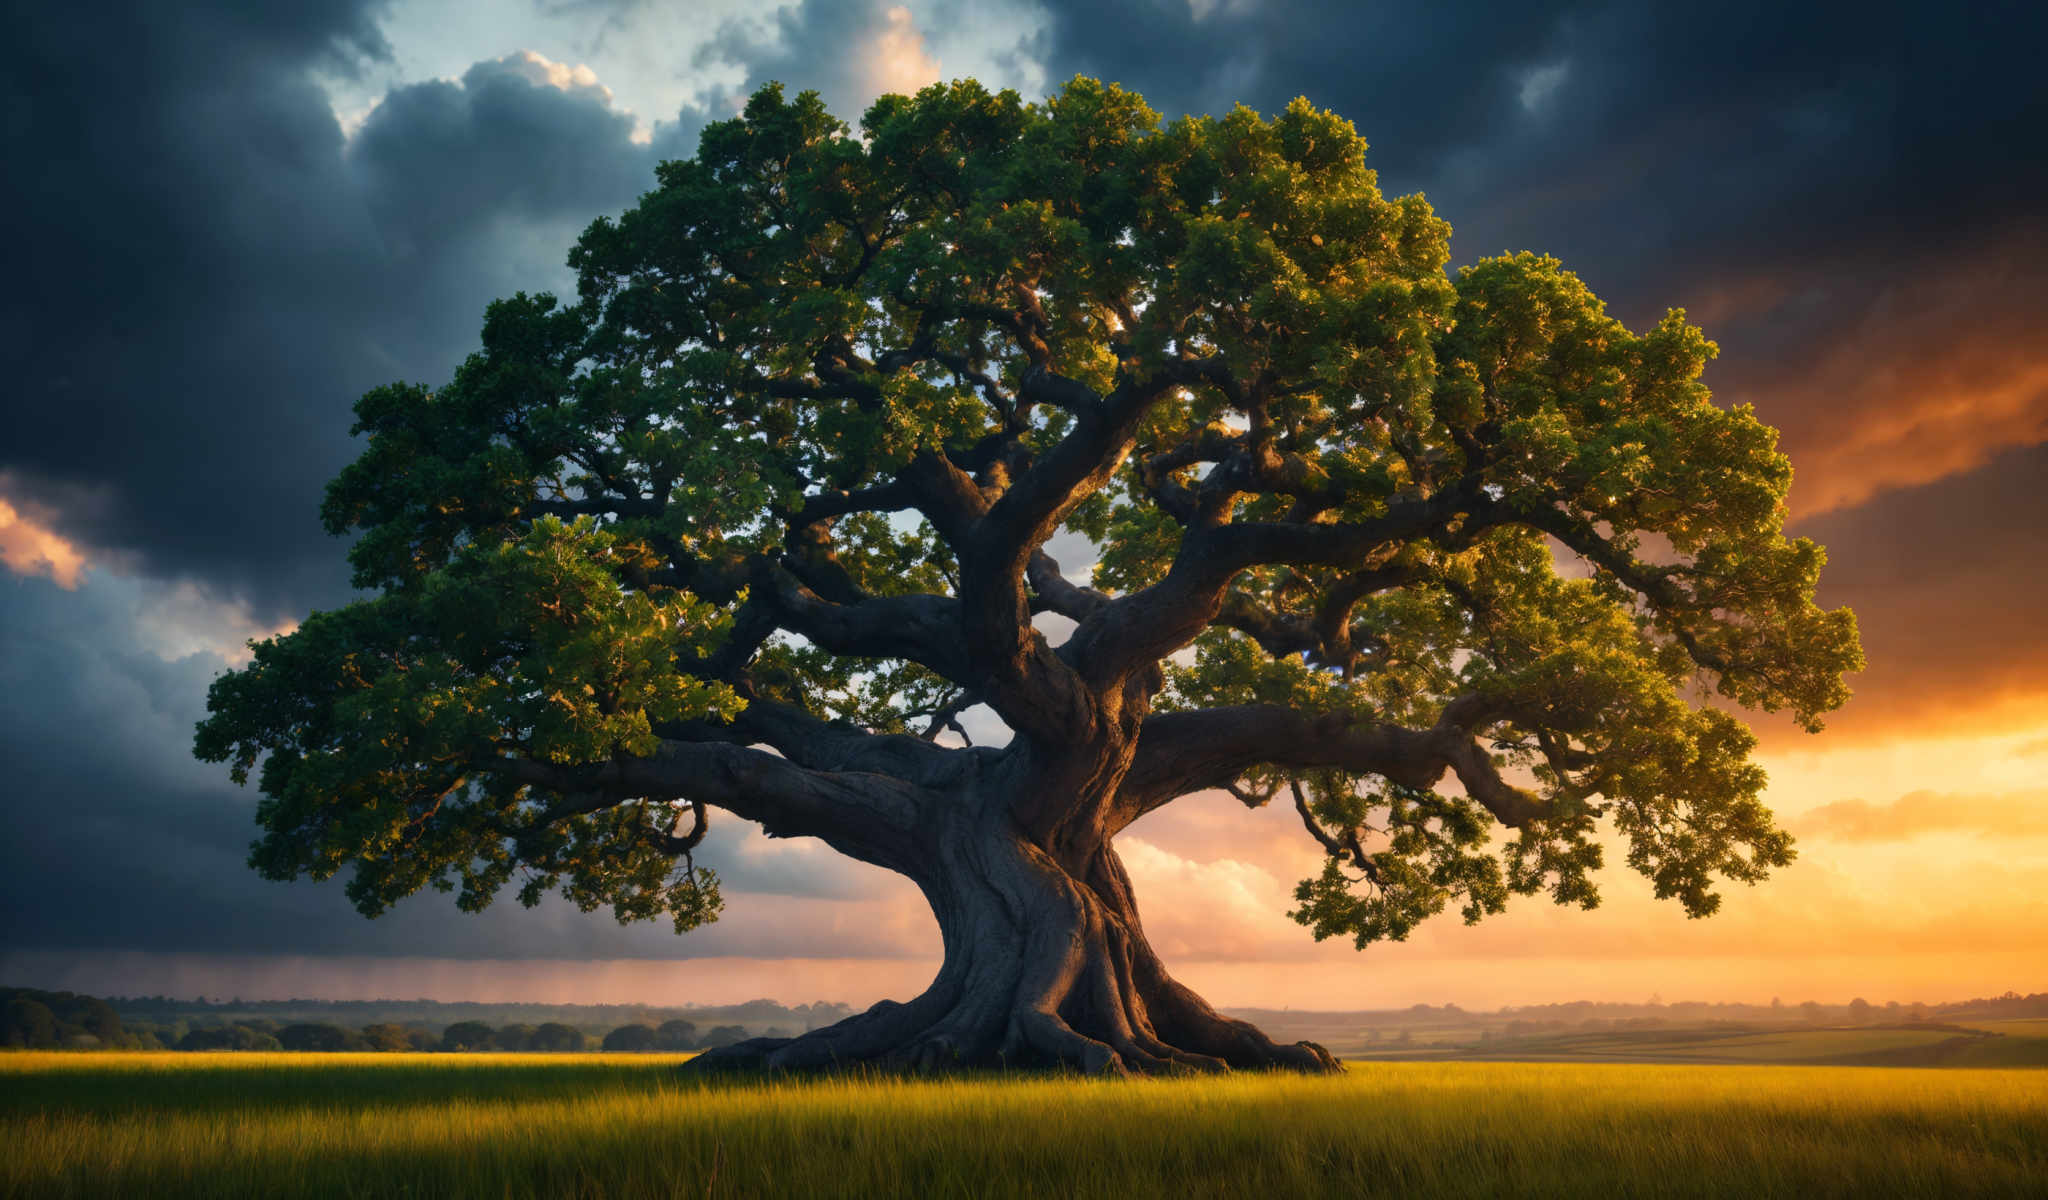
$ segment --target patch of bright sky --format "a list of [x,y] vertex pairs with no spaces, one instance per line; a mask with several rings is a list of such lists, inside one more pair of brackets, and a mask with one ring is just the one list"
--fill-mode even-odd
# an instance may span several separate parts
[[[470,0],[411,0],[392,6],[380,25],[392,52],[387,61],[362,63],[358,74],[328,73],[319,77],[344,132],[352,136],[390,88],[435,79],[457,80],[475,63],[528,50],[572,69],[587,67],[612,97],[615,107],[634,116],[636,141],[649,142],[658,124],[674,121],[683,108],[707,106],[753,83],[749,65],[709,51],[722,28],[735,24],[753,30],[772,46],[778,17],[796,5],[745,0],[704,0],[690,5],[531,3],[476,4]],[[876,33],[921,39],[923,54],[936,61],[941,78],[975,77],[993,89],[1013,87],[1032,100],[1046,91],[1045,71],[1026,50],[1046,24],[1046,15],[1036,4],[1009,0],[985,5],[906,5]],[[883,79],[884,86],[902,86],[901,80]]]
[[926,5],[908,4],[911,19],[923,35],[925,51],[937,61],[943,79],[975,78],[994,91],[1012,87],[1028,101],[1041,99],[1053,85],[1042,65],[1026,50],[1047,27],[1048,16],[1036,3],[1000,0],[970,8],[952,5],[940,15],[926,16]]
[[1518,93],[1518,100],[1525,110],[1533,112],[1539,110],[1566,80],[1570,72],[1570,64],[1567,60],[1532,68],[1523,74]]
[[1922,790],[1960,794],[2009,792],[2039,786],[2041,762],[2029,749],[2048,729],[2048,717],[2032,726],[1991,734],[1923,738],[1899,737],[1880,742],[1842,744],[1822,734],[1815,737],[1812,748],[1762,753],[1757,758],[1771,776],[1765,801],[1782,817],[1843,800],[1856,799],[1887,805],[1907,793]]
[[687,5],[639,4],[621,6],[529,3],[478,4],[470,0],[411,0],[391,6],[380,25],[392,52],[388,62],[365,62],[355,78],[331,73],[320,78],[344,130],[352,135],[391,88],[436,79],[458,80],[474,63],[528,50],[569,66],[587,66],[613,95],[614,105],[636,117],[635,141],[650,140],[656,123],[675,120],[679,110],[745,84],[745,66],[699,55],[728,20],[759,19],[790,5],[766,5],[748,0],[703,0]]
[[1256,9],[1257,5],[1254,0],[1187,0],[1187,7],[1193,19],[1199,23],[1219,14],[1227,16],[1245,15]]

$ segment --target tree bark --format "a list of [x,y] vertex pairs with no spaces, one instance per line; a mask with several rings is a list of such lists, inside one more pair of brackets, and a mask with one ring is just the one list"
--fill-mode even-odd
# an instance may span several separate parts
[[1130,881],[1107,839],[1057,854],[1027,836],[1003,797],[973,797],[934,810],[923,832],[927,848],[912,875],[933,907],[944,940],[944,964],[926,991],[907,1003],[885,1001],[848,1020],[793,1038],[759,1038],[710,1051],[691,1061],[693,1071],[877,1069],[926,1072],[979,1068],[1051,1068],[1114,1075],[1280,1068],[1317,1072],[1336,1070],[1336,1059],[1314,1043],[1276,1044],[1250,1024],[1222,1016],[1170,975],[1144,938]]

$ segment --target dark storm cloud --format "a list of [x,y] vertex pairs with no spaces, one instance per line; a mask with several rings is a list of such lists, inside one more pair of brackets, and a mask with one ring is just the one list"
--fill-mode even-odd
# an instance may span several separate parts
[[[10,173],[4,202],[16,240],[0,338],[11,387],[0,451],[0,486],[22,512],[80,544],[99,569],[76,591],[0,574],[0,819],[18,834],[0,844],[0,943],[14,949],[71,947],[397,954],[601,956],[882,952],[895,943],[885,922],[867,939],[813,920],[737,919],[687,939],[550,904],[529,914],[508,901],[473,919],[432,895],[371,923],[352,913],[336,884],[266,884],[244,865],[256,798],[189,754],[216,660],[207,654],[166,663],[160,613],[174,585],[215,601],[240,600],[263,625],[346,599],[342,546],[321,532],[316,511],[322,484],[352,455],[350,404],[365,389],[397,378],[436,384],[473,348],[485,303],[497,296],[574,285],[563,258],[591,218],[628,207],[650,185],[656,155],[687,153],[702,114],[683,111],[646,147],[596,84],[522,53],[476,64],[460,79],[394,88],[347,140],[309,71],[341,72],[384,50],[366,6],[250,4],[92,12],[51,6],[17,19],[19,71],[4,82],[7,161],[39,167]],[[737,911],[872,899],[875,874],[831,855],[814,862],[722,822],[702,854],[723,873]]]
[[[1726,400],[1754,402],[1804,468],[1794,506],[1813,512],[1977,466],[2001,448],[2048,439],[2048,358],[2038,346],[2048,257],[2039,199],[2048,183],[2048,91],[2033,60],[2048,24],[2037,5],[1981,4],[1946,10],[1889,5],[1449,4],[1397,11],[1387,6],[1055,0],[1043,49],[1051,78],[1086,72],[1132,85],[1165,111],[1219,111],[1240,100],[1271,113],[1299,93],[1352,119],[1373,146],[1369,156],[1390,192],[1421,190],[1453,225],[1457,261],[1522,248],[1558,255],[1633,325],[1685,305],[1724,349],[1708,378]],[[1971,363],[1953,372],[1938,364],[1960,337]]]
[[341,340],[309,332],[350,326],[349,303],[362,297],[361,252],[370,231],[346,181],[339,128],[306,72],[382,46],[361,5],[249,5],[190,11],[184,6],[41,6],[9,23],[17,39],[5,88],[11,278],[0,323],[10,422],[0,466],[53,504],[67,492],[91,492],[97,502],[61,513],[68,535],[138,557],[152,570],[199,572],[255,594],[302,596],[335,578],[303,557],[317,473],[339,461],[333,388],[361,375]]
[[12,485],[54,513],[60,532],[151,577],[194,577],[220,593],[245,597],[266,620],[340,597],[341,555],[317,526],[319,488],[351,455],[349,406],[364,389],[398,378],[438,383],[473,344],[485,302],[501,294],[569,283],[563,260],[575,233],[595,215],[627,206],[651,183],[652,151],[630,142],[631,122],[593,89],[548,87],[525,60],[480,63],[459,83],[431,82],[392,91],[350,144],[309,74],[381,46],[361,11],[337,6],[252,5],[246,10],[155,6],[94,18],[52,5],[21,23],[27,46],[7,97],[7,160],[42,165],[12,177],[7,204],[18,240],[4,318],[10,425],[0,461]]
[[229,784],[223,769],[190,757],[193,724],[204,715],[204,691],[221,664],[208,653],[165,662],[139,632],[162,597],[142,582],[101,577],[70,593],[47,580],[0,577],[0,758],[9,768],[0,796],[0,822],[13,833],[0,842],[0,944],[12,950],[77,948],[515,957],[607,957],[894,952],[901,932],[885,925],[854,939],[810,921],[775,921],[791,904],[875,901],[888,886],[881,874],[807,842],[770,843],[731,820],[719,820],[699,858],[722,875],[733,915],[681,941],[659,923],[620,928],[605,911],[587,916],[556,900],[528,913],[508,896],[478,917],[461,914],[447,897],[431,892],[404,902],[378,921],[365,921],[348,905],[339,884],[265,882],[244,864],[257,795]]
[[[1940,14],[1868,5],[1443,4],[1398,11],[1383,5],[1328,6],[1299,0],[1191,5],[1174,0],[1053,1],[1043,52],[1052,78],[1088,73],[1130,84],[1168,113],[1221,111],[1240,101],[1271,113],[1299,94],[1352,118],[1374,147],[1373,159],[1391,190],[1427,189],[1456,222],[1480,222],[1478,252],[1525,247],[1563,233],[1617,266],[1635,261],[1630,245],[1696,246],[1740,231],[1746,251],[1774,253],[1884,233],[1959,235],[1957,205],[1972,209],[1970,224],[1995,226],[2030,214],[2048,159],[2035,130],[2044,111],[2043,89],[2029,66],[2045,22],[2033,7],[1982,4]],[[1637,263],[1650,276],[1669,264]]]

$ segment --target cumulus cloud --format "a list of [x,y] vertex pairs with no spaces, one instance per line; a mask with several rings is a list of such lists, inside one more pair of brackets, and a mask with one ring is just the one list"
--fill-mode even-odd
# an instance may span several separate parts
[[1290,906],[1292,881],[1279,879],[1263,864],[1242,858],[1220,858],[1200,861],[1168,852],[1140,838],[1125,836],[1116,843],[1137,897],[1148,941],[1167,962],[1194,959],[1271,959],[1289,956],[1307,940],[1302,929],[1283,915]]
[[856,51],[854,56],[863,60],[864,84],[874,93],[913,93],[940,78],[940,63],[928,53],[923,34],[915,27],[910,9],[897,4],[883,11],[884,24],[873,36],[869,45]]
[[728,20],[695,56],[693,66],[701,71],[721,63],[745,83],[706,103],[714,109],[736,109],[753,88],[770,81],[781,81],[789,91],[816,90],[834,114],[856,127],[867,106],[882,92],[912,93],[944,77],[973,76],[990,88],[1017,87],[1035,93],[1047,80],[1036,52],[1043,37],[1044,12],[1022,0],[971,3],[959,0],[911,6],[872,0],[844,3],[802,0],[771,15]]
[[297,620],[287,619],[269,622],[257,619],[246,599],[216,596],[204,585],[188,578],[173,582],[148,585],[148,602],[135,613],[134,627],[141,644],[164,660],[175,662],[197,655],[209,655],[230,666],[242,666],[252,658],[249,643],[287,634],[297,627]]
[[612,89],[600,83],[594,70],[585,64],[572,65],[553,61],[533,50],[521,50],[497,59],[498,64],[533,84],[549,86],[568,94],[580,94],[608,105],[613,101]]
[[1948,793],[1926,790],[1910,792],[1889,803],[1874,803],[1860,799],[1848,799],[1820,806],[1803,813],[1797,826],[1803,833],[1852,842],[1900,841],[1928,834],[1952,833],[1997,838],[2030,838],[2048,836],[2048,790],[2037,790],[1993,795]]

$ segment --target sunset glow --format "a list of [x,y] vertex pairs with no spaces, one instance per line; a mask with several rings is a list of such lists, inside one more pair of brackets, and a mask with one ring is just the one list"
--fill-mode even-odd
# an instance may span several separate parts
[[5,499],[0,499],[0,562],[16,574],[26,576],[43,575],[67,590],[76,589],[87,563],[81,551],[50,530],[35,523],[23,515]]

